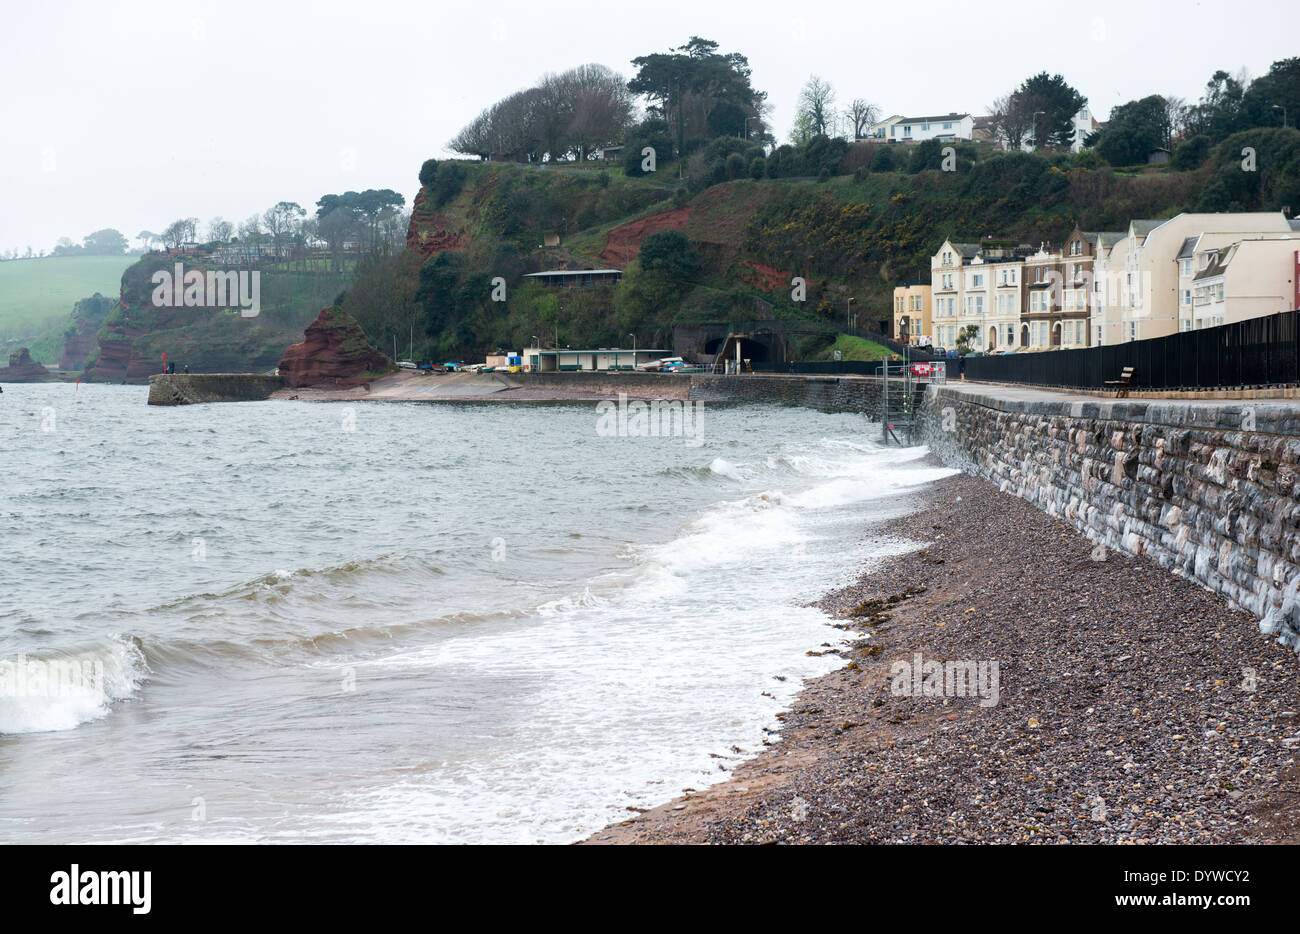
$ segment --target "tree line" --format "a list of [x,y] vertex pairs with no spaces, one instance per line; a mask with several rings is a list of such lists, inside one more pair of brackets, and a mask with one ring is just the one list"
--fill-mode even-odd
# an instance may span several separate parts
[[143,230],[136,237],[144,249],[165,248],[178,249],[188,243],[199,243],[207,247],[235,244],[270,247],[275,256],[288,256],[295,247],[329,250],[335,261],[335,269],[341,268],[341,256],[348,241],[355,240],[363,253],[399,247],[405,241],[409,220],[404,196],[390,189],[324,194],[316,203],[316,211],[311,214],[297,202],[280,201],[263,212],[251,215],[237,225],[218,216],[207,222],[203,241],[199,239],[200,221],[195,216],[175,219],[159,233]]

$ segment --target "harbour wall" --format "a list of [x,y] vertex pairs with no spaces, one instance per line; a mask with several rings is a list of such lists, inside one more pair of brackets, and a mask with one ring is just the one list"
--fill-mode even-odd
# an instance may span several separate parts
[[158,374],[150,377],[148,401],[149,405],[183,405],[213,402],[266,400],[273,392],[286,386],[283,377],[258,374]]

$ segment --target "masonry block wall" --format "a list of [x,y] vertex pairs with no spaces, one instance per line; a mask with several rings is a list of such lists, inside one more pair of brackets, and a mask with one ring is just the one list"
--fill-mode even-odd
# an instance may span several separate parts
[[1045,402],[999,399],[994,389],[984,392],[931,385],[920,413],[922,438],[946,462],[998,483],[1002,490],[1024,498],[1110,548],[1152,558],[1168,569],[1197,581],[1260,617],[1261,629],[1300,652],[1300,405],[1292,403],[1183,403],[1160,401]]
[[273,392],[284,387],[286,383],[282,377],[251,374],[158,374],[150,377],[148,405],[180,405],[230,401],[254,401],[268,399]]
[[827,412],[851,412],[879,417],[881,390],[880,380],[858,377],[812,376],[764,376],[747,374],[739,376],[708,376],[691,378],[690,400],[709,402],[764,402],[807,407]]

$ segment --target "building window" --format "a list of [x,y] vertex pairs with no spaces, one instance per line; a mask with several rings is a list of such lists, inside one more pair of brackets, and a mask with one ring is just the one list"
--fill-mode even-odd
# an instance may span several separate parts
[[1014,333],[1015,329],[1013,324],[1008,324],[1006,327],[1006,342],[1008,346],[1014,346]]

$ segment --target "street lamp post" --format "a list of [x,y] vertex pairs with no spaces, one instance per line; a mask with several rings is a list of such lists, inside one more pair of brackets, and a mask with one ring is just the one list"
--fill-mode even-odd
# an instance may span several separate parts
[[851,311],[852,305],[855,300],[853,297],[848,297],[846,304],[846,329],[851,328]]
[[1280,105],[1274,104],[1271,109],[1276,109],[1281,110],[1283,118],[1283,128],[1287,128],[1287,113],[1285,105]]

